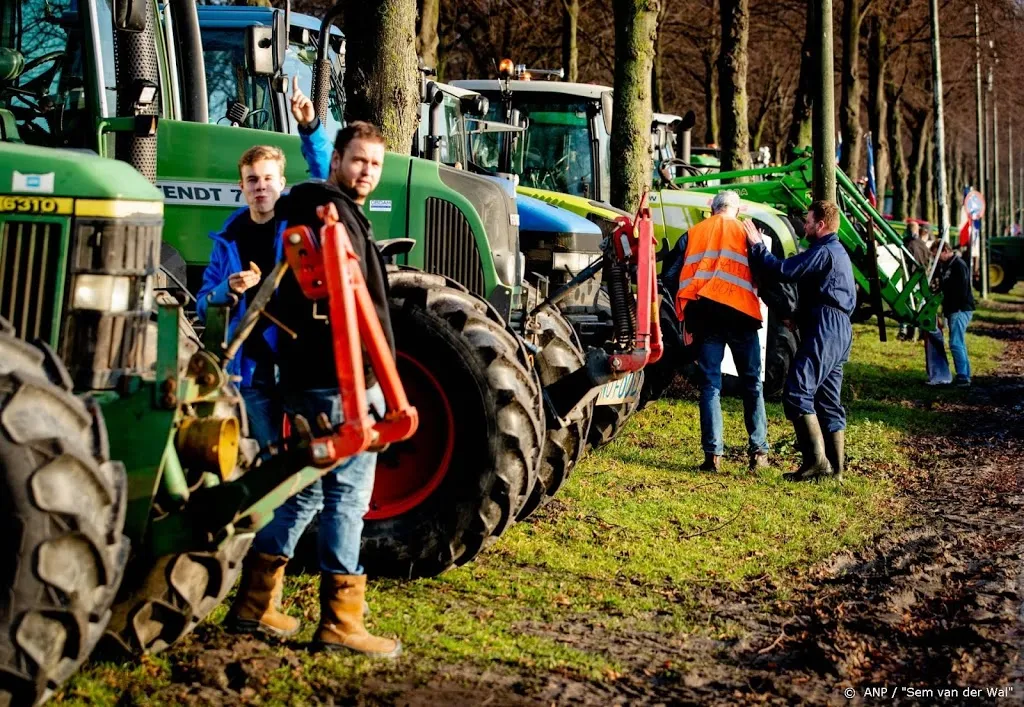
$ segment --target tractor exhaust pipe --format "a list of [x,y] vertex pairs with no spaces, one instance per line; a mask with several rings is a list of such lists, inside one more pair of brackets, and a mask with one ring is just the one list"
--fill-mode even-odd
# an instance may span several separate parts
[[328,53],[330,41],[330,28],[339,22],[343,13],[343,3],[339,2],[328,11],[321,22],[316,62],[314,68],[313,83],[311,91],[311,99],[314,105],[316,114],[321,123],[325,123],[329,108],[329,92],[331,84],[331,66]]

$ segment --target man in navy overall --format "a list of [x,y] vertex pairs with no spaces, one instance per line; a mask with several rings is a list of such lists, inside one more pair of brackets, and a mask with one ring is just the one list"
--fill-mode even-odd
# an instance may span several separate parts
[[832,477],[841,479],[845,463],[845,411],[840,400],[844,364],[848,360],[852,345],[852,328],[850,318],[856,304],[856,287],[850,257],[836,235],[841,221],[838,206],[830,201],[814,201],[805,217],[804,232],[811,244],[805,252],[783,260],[772,255],[762,242],[760,235],[752,224],[746,221],[750,264],[756,275],[763,279],[796,282],[799,294],[797,316],[801,340],[784,388],[783,406],[787,417],[793,422],[803,463],[796,472],[783,475],[789,481],[806,481]]

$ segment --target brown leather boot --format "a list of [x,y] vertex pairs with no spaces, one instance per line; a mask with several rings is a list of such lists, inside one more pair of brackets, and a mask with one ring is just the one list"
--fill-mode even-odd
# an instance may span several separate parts
[[244,561],[242,577],[238,592],[225,624],[228,630],[239,633],[263,634],[285,639],[297,633],[301,625],[299,620],[283,613],[279,608],[287,557],[251,552]]
[[749,455],[749,463],[748,467],[750,471],[755,471],[759,469],[769,467],[769,461],[768,454],[763,451],[759,450]]
[[322,572],[320,584],[320,601],[321,615],[320,624],[313,638],[314,649],[333,651],[348,650],[376,658],[394,658],[401,654],[401,643],[396,640],[374,636],[367,631],[363,623],[363,612],[366,583],[366,575],[339,575]]

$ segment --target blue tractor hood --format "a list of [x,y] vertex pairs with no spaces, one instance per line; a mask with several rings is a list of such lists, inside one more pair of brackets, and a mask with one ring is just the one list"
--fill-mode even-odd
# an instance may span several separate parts
[[517,193],[517,202],[520,221],[519,229],[521,248],[527,252],[537,248],[559,252],[569,252],[584,253],[591,255],[600,253],[604,234],[598,225],[587,219],[564,209],[553,206],[538,199]]

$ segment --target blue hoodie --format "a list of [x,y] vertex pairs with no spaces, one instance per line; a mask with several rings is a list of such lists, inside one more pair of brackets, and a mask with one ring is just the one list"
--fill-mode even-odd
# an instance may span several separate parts
[[[210,262],[204,271],[203,282],[197,296],[197,314],[200,320],[205,322],[208,305],[218,306],[229,305],[232,299],[228,281],[230,275],[243,270],[236,240],[238,236],[235,232],[250,209],[246,206],[237,210],[228,218],[220,231],[209,235],[214,244]],[[322,124],[318,121],[316,126],[308,132],[300,128],[301,152],[310,170],[311,178],[326,179],[329,173],[332,145]],[[257,361],[247,357],[244,344],[239,355],[228,363],[227,370],[230,375],[241,376],[243,386],[250,385]],[[241,296],[232,310],[228,325],[228,337],[231,337],[246,311],[247,304],[245,296]],[[280,260],[282,256],[282,235],[287,226],[285,222],[277,221],[276,260]],[[276,351],[277,329],[271,325],[264,332],[264,337],[272,350]]]

